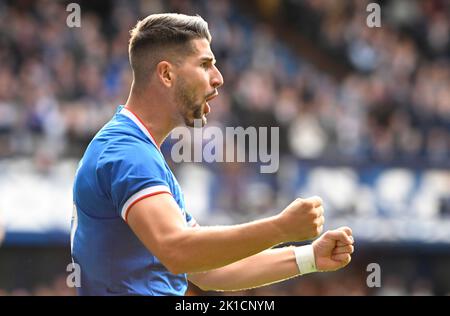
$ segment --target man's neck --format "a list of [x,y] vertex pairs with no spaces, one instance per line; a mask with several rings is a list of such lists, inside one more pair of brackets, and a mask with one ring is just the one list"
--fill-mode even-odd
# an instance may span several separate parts
[[165,111],[165,105],[149,98],[150,101],[144,103],[142,98],[136,97],[131,94],[125,105],[125,107],[135,114],[148,130],[158,146],[159,148],[166,138],[175,126],[174,126],[168,111]]

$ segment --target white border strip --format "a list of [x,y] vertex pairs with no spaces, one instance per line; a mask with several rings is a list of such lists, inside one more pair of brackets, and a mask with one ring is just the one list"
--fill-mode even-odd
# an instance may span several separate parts
[[166,186],[162,185],[156,185],[158,186],[149,187],[142,190],[132,195],[126,202],[122,208],[121,213],[122,219],[126,220],[125,216],[128,209],[135,201],[147,195],[158,192],[166,192],[171,194],[171,193],[170,189]]
[[194,218],[192,217],[191,216],[191,220],[188,221],[187,224],[189,227],[193,227],[198,226],[198,224]]
[[75,202],[73,202],[72,220],[71,227],[70,239],[71,245],[71,253],[73,257],[73,248],[75,235],[78,227],[78,219],[77,208]]
[[150,140],[155,146],[159,149],[159,148],[155,141],[147,129],[139,120],[133,113],[124,107],[119,113],[122,114],[132,120],[140,129]]

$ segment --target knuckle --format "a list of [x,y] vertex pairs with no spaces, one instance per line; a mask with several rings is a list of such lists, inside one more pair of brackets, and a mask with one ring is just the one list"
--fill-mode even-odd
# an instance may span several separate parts
[[309,212],[306,214],[306,218],[311,221],[314,222],[315,222],[316,218],[316,216],[313,212]]
[[303,207],[307,209],[313,208],[313,204],[312,202],[308,200],[305,200],[301,202]]
[[319,227],[316,227],[314,232],[315,234],[315,236],[317,236],[321,234],[322,230],[322,226],[317,226]]

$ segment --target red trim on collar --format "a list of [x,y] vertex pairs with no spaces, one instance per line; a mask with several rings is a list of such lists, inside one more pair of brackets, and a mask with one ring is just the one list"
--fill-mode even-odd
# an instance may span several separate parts
[[136,117],[137,119],[144,127],[148,132],[152,139],[152,140],[156,146],[157,146],[159,150],[160,148],[160,147],[157,142],[156,142],[154,137],[150,130],[148,129],[144,123],[140,118],[139,116],[135,114],[132,110],[127,107],[123,107],[126,109]]

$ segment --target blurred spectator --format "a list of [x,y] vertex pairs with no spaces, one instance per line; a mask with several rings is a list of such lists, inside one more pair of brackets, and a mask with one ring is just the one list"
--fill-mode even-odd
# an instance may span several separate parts
[[[445,164],[449,154],[450,98],[450,69],[448,55],[449,10],[446,1],[390,1],[383,9],[388,17],[381,28],[365,28],[366,1],[332,2],[324,0],[304,2],[305,9],[318,13],[319,38],[333,49],[343,51],[355,68],[340,84],[327,74],[319,72],[302,59],[291,54],[268,25],[252,23],[243,19],[227,0],[210,3],[200,0],[186,2],[137,2],[137,6],[125,6],[119,2],[111,2],[111,15],[101,15],[87,8],[83,12],[83,28],[60,27],[66,15],[63,4],[46,2],[43,6],[29,3],[29,8],[2,1],[1,39],[0,96],[0,139],[2,156],[37,153],[51,161],[67,154],[74,154],[72,143],[85,144],[126,98],[131,80],[127,54],[128,31],[139,17],[151,12],[181,10],[203,14],[208,19],[214,36],[213,48],[227,83],[221,90],[222,100],[229,100],[231,106],[220,110],[224,126],[279,126],[286,131],[287,143],[281,146],[282,154],[293,154],[301,158],[333,160],[357,160],[421,162],[433,165]],[[419,22],[426,26],[426,41],[414,28]]]
[[0,213],[0,248],[1,246],[5,236],[5,229],[3,220],[1,210]]

